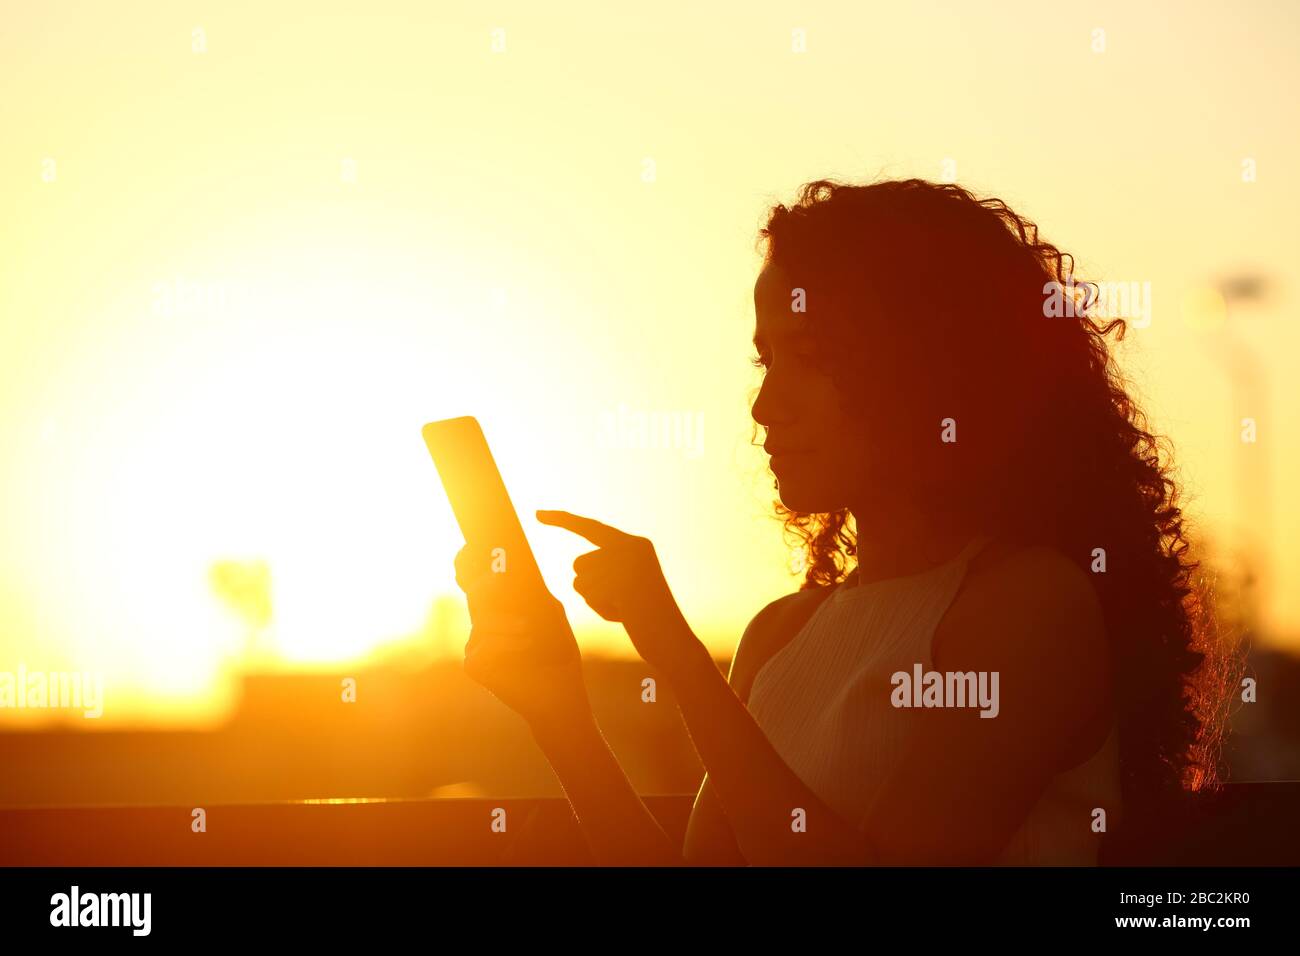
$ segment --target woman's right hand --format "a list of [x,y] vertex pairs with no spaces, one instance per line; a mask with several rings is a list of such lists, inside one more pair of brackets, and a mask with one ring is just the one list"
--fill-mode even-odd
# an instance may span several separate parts
[[456,582],[466,594],[472,628],[465,650],[464,672],[525,719],[534,732],[559,733],[591,719],[591,708],[581,669],[581,655],[561,602],[547,591],[524,593],[508,574],[492,571],[490,552],[474,552],[468,545],[455,556]]

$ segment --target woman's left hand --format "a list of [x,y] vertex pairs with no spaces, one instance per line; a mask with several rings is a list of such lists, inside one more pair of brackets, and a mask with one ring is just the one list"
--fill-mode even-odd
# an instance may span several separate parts
[[666,582],[652,542],[647,538],[631,535],[593,519],[555,510],[540,510],[535,513],[540,522],[574,532],[597,546],[597,550],[580,555],[574,562],[574,588],[603,619],[622,623],[640,656],[650,665],[670,670],[687,657],[697,639],[689,628]]

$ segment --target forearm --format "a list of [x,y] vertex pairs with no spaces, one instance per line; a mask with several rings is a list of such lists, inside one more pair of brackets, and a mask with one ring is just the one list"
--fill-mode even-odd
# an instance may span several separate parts
[[[741,852],[751,865],[863,865],[873,862],[873,854],[864,833],[829,808],[785,763],[696,637],[692,634],[679,645],[685,649],[667,674],[693,742],[734,833]],[[797,808],[804,810],[802,829],[795,826]]]
[[635,791],[591,715],[551,729],[534,728],[533,735],[558,776],[598,865],[686,865],[680,849],[675,846]]

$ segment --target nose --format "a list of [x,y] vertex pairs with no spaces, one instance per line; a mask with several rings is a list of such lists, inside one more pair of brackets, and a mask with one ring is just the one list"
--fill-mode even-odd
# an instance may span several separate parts
[[758,424],[766,428],[793,420],[794,412],[792,398],[782,376],[777,375],[770,369],[764,377],[757,396],[751,408],[751,415]]

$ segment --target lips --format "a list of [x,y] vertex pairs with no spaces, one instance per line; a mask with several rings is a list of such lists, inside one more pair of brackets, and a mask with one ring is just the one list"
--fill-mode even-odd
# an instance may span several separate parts
[[809,453],[809,449],[778,447],[767,450],[770,456],[769,465],[773,470],[782,470],[790,466]]
[[772,446],[770,447],[765,445],[764,449],[772,458],[781,457],[789,457],[808,453],[811,449],[782,446]]

